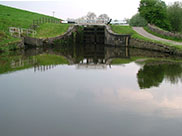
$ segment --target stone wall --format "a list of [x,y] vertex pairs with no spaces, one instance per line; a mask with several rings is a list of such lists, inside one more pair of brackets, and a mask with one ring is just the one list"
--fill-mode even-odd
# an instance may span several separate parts
[[148,26],[147,26],[152,32],[159,33],[161,35],[163,35],[169,37],[173,37],[178,39],[182,39],[182,34],[169,32],[170,31],[165,31],[155,26],[148,24]]
[[35,47],[46,45],[50,45],[54,43],[54,41],[59,40],[65,37],[70,36],[75,30],[76,32],[77,26],[70,26],[67,32],[66,32],[62,35],[55,37],[49,38],[45,38],[39,39],[41,38],[28,37],[24,37],[24,43],[29,46],[37,46]]
[[147,41],[145,41],[137,39],[131,38],[130,41],[130,47],[133,47],[143,49],[154,51],[157,51],[171,54],[176,55],[182,56],[182,51],[179,50],[173,47],[168,46],[161,44],[151,42]]
[[122,46],[129,46],[130,36],[131,35],[122,35],[114,33],[111,29],[110,26],[106,25],[105,28],[105,44],[109,45]]

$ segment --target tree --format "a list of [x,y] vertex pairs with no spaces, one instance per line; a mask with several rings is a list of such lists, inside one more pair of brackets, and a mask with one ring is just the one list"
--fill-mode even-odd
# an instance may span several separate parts
[[182,32],[182,3],[178,2],[174,2],[174,4],[170,5],[167,10],[167,13],[169,21],[170,22],[172,31],[177,32]]
[[148,24],[146,20],[142,17],[141,17],[139,13],[137,13],[137,14],[133,16],[130,20],[129,25],[132,26],[137,26],[142,27],[147,25]]
[[96,20],[97,18],[96,14],[92,12],[88,12],[86,16],[87,20]]
[[140,3],[140,5],[138,9],[141,16],[145,18],[146,19],[148,23],[153,24],[164,29],[169,30],[170,30],[170,26],[169,22],[167,18],[167,7],[164,1],[160,0],[141,0]]
[[96,18],[100,21],[109,21],[110,18],[109,17],[107,14],[102,14],[98,16],[100,17]]

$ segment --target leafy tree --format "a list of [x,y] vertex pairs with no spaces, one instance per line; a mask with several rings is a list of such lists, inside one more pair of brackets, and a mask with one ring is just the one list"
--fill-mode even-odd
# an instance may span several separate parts
[[147,22],[143,17],[142,18],[138,12],[137,14],[133,16],[130,20],[129,24],[131,25],[129,26],[137,26],[142,27],[147,25]]
[[172,31],[177,32],[182,32],[182,3],[178,2],[174,2],[174,4],[170,5],[167,10],[168,18],[171,25],[171,27]]
[[148,22],[148,23],[153,24],[164,29],[169,30],[170,30],[170,25],[167,18],[167,7],[164,1],[160,0],[141,0],[140,3],[139,9],[138,9],[141,16],[145,18]]

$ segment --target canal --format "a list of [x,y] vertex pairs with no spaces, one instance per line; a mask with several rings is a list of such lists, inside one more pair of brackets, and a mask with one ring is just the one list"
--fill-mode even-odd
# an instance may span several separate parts
[[117,47],[113,47],[100,44],[86,45],[81,44],[77,45],[70,44],[69,46],[57,46],[53,48],[40,48],[23,50],[0,55],[0,135],[3,136],[181,136],[182,116],[182,63],[181,58],[162,53],[131,48]]

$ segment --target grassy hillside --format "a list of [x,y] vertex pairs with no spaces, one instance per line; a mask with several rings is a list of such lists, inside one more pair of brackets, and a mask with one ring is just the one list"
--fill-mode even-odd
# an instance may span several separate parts
[[[14,43],[15,42],[20,41],[20,39],[18,38],[11,37],[9,33],[9,27],[10,27],[29,28],[32,24],[34,19],[35,20],[40,19],[40,18],[45,17],[49,19],[59,20],[61,20],[53,17],[40,14],[27,11],[14,8],[5,6],[4,5],[0,5],[0,50],[3,50],[7,48],[7,50],[10,48],[9,45]],[[36,37],[49,37],[57,35],[64,32],[61,32],[59,33],[57,28],[64,28],[63,31],[66,31],[68,27],[68,25],[58,24],[52,24],[52,26],[56,26],[56,29],[50,25],[46,24],[50,27],[46,27],[46,25],[40,26],[42,27],[38,28],[38,32]],[[45,31],[41,29],[45,29],[49,31],[49,34],[45,33],[46,32]],[[50,36],[50,30],[52,34]],[[42,33],[43,31],[44,33]]]
[[[29,28],[30,26],[33,22],[33,20],[40,19],[38,18],[45,17],[49,18],[54,19],[52,18],[56,19],[56,18],[40,14],[27,11],[13,8],[1,5],[0,6],[0,30],[7,31],[8,29],[8,27],[16,27]],[[58,18],[57,20],[59,20]]]

